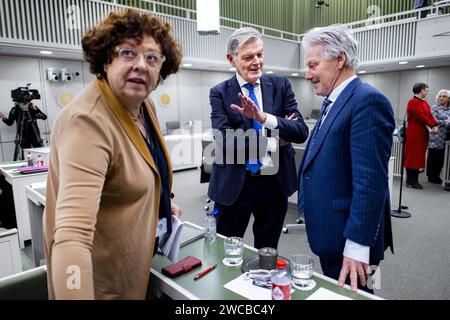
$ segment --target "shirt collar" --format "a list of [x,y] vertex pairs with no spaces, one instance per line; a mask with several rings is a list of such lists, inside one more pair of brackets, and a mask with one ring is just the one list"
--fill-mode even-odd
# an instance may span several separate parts
[[[236,72],[236,76],[238,83],[241,88],[246,84],[249,83],[241,77],[238,72]],[[260,84],[260,77],[256,82],[257,86],[256,84],[255,88],[259,86]]]
[[351,82],[358,77],[356,76],[358,75],[354,75],[347,79],[334,89],[328,97],[328,99],[332,101],[332,103],[334,103],[338,97],[350,83]]

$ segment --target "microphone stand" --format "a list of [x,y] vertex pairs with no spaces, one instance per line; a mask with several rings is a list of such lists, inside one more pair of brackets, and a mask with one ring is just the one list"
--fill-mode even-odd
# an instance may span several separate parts
[[412,217],[410,213],[406,211],[401,210],[404,209],[408,209],[407,205],[406,207],[401,205],[402,195],[403,182],[404,168],[404,157],[406,141],[406,137],[401,143],[402,143],[401,157],[401,178],[400,185],[399,202],[398,209],[394,210],[391,211],[391,216],[398,218],[407,218]]

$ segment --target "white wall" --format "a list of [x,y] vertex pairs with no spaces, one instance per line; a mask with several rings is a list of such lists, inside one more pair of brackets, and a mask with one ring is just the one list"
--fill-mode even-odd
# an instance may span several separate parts
[[[37,120],[44,141],[48,142],[48,135],[53,121],[61,109],[57,102],[58,95],[62,92],[68,92],[74,95],[78,94],[94,77],[90,72],[87,64],[79,61],[4,56],[0,56],[0,112],[8,114],[13,105],[10,95],[11,90],[31,82],[31,88],[38,89],[41,94],[41,100],[34,101],[48,116],[47,121]],[[233,75],[229,72],[203,71],[184,69],[176,74],[171,76],[156,90],[151,95],[157,109],[161,127],[165,131],[165,121],[179,120],[182,127],[189,121],[201,121],[204,128],[210,127],[209,91],[211,87]],[[362,80],[376,87],[388,97],[393,107],[397,120],[403,119],[407,102],[412,96],[412,86],[417,82],[426,82],[430,87],[430,93],[427,99],[431,106],[437,93],[442,88],[450,89],[450,67],[425,69],[362,75]],[[301,78],[290,78],[299,105],[300,111],[305,118],[311,114],[311,110],[320,108],[323,98],[315,96],[310,83]],[[13,156],[16,125],[9,127],[0,122],[0,162],[11,161]],[[80,72],[80,76],[69,83],[58,82],[53,84],[46,80],[46,71],[48,67],[60,68],[64,67]],[[163,94],[169,95],[170,101],[167,105],[161,104],[160,99]]]
[[[13,105],[10,94],[11,90],[31,82],[31,88],[39,91],[42,99],[33,101],[48,117],[47,121],[37,120],[44,143],[48,145],[51,126],[58,113],[62,108],[58,103],[58,97],[63,93],[68,93],[74,96],[80,93],[83,88],[95,78],[89,71],[89,64],[80,61],[4,56],[0,56],[0,111],[7,116]],[[202,121],[203,127],[210,127],[209,89],[214,85],[230,77],[232,73],[200,71],[184,69],[176,74],[168,77],[150,96],[156,105],[161,128],[165,130],[165,121],[179,120],[182,127],[189,121]],[[10,127],[0,122],[0,162],[12,161],[15,144],[16,124]],[[50,67],[58,69],[65,68],[80,72],[80,76],[69,83],[61,82],[50,82],[46,80],[46,70]],[[169,96],[169,104],[163,104],[160,99],[162,95]]]

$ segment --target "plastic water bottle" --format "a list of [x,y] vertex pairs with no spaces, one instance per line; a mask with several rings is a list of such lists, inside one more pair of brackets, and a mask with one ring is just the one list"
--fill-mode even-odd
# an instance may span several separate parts
[[217,230],[217,224],[215,215],[217,214],[217,209],[215,209],[211,212],[206,211],[206,214],[204,222],[204,235],[206,240],[210,241],[214,241],[216,238],[217,233],[216,228]]
[[34,161],[32,156],[30,152],[28,152],[27,155],[27,165],[32,167],[33,165],[34,167]]
[[272,300],[291,300],[291,275],[287,266],[286,261],[282,259],[278,259],[276,264],[276,268],[272,275]]
[[44,162],[41,155],[39,153],[36,163],[37,166],[44,166]]

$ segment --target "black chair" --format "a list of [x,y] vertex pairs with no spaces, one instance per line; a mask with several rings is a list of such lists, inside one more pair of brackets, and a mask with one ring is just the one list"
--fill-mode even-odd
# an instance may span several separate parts
[[166,133],[168,134],[172,134],[174,130],[179,129],[180,127],[180,121],[167,121],[166,124]]
[[0,300],[48,300],[47,278],[46,267],[45,265],[22,272],[0,279]]
[[310,114],[310,118],[318,120],[320,115],[320,109],[312,109]]

